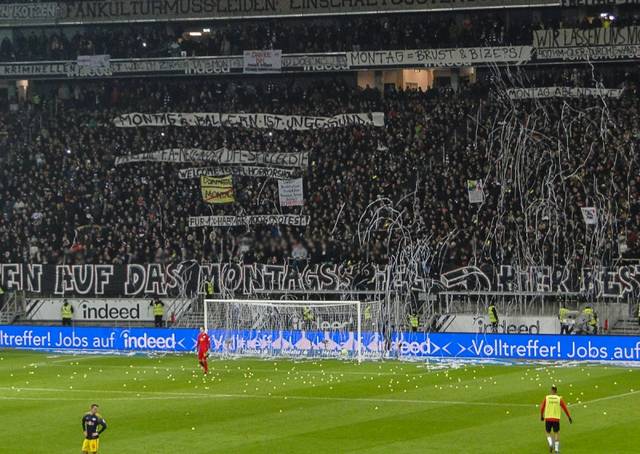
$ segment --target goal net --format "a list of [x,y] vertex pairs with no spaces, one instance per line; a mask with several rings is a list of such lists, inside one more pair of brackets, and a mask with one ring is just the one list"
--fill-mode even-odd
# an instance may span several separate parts
[[382,356],[385,342],[380,335],[380,302],[340,301],[241,300],[236,299],[204,299],[204,325],[210,336],[212,353],[222,355],[240,355],[266,357],[335,358],[356,359],[360,362],[363,358]]

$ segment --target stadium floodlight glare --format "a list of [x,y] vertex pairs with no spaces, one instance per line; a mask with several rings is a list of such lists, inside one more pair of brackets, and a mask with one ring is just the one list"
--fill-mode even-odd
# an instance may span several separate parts
[[266,357],[277,356],[307,358],[353,358],[361,362],[363,358],[363,326],[369,332],[377,331],[378,323],[380,319],[380,302],[307,300],[213,299],[204,299],[204,327],[209,333],[212,340],[212,353],[226,355],[255,356]]

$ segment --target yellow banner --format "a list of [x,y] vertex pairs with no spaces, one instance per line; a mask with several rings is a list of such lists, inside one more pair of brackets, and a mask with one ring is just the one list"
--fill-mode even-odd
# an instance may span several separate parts
[[218,204],[233,203],[235,200],[233,189],[232,177],[230,175],[223,177],[217,177],[201,176],[201,185],[202,197],[205,203]]

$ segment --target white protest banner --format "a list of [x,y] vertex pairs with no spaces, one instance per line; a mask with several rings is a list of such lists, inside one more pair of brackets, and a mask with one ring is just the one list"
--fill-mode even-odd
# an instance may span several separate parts
[[469,202],[473,204],[476,203],[482,203],[484,200],[483,184],[481,179],[479,180],[467,180],[467,184],[468,192]]
[[[34,78],[49,78],[80,77],[85,78],[119,76],[124,75],[161,74],[179,76],[190,76],[238,74],[243,72],[243,55],[236,56],[179,57],[110,59],[108,67],[90,68],[79,64],[78,60],[21,62],[6,62],[0,63],[0,78],[13,78],[17,77]],[[282,56],[282,71],[291,72],[348,71],[346,52],[341,53],[309,54],[291,54]]]
[[152,152],[120,157],[116,158],[115,163],[116,166],[133,162],[165,162],[176,163],[199,162],[213,162],[223,164],[257,164],[278,166],[285,167],[299,167],[303,168],[308,166],[308,160],[309,156],[307,152],[279,153],[281,152],[265,153],[242,150],[231,150],[224,148],[216,150],[190,149],[168,149]]
[[536,30],[533,33],[533,44],[536,49],[574,47],[610,46],[631,45],[640,45],[640,26],[628,26],[630,27],[590,28],[586,29],[574,28],[568,28]]
[[581,207],[581,211],[584,219],[585,224],[590,225],[595,225],[599,222],[598,221],[597,211],[595,207]]
[[634,58],[640,56],[640,26],[593,28],[588,29],[570,28],[535,30],[533,34],[533,44],[536,49],[536,58],[540,60],[554,59],[569,60]]
[[440,67],[463,66],[486,63],[512,63],[519,64],[531,60],[532,52],[532,46],[505,46],[503,47],[487,47],[403,50],[375,51],[359,51],[347,53],[348,64],[352,68],[358,68],[384,66],[409,66]]
[[278,180],[279,196],[279,200],[280,206],[300,206],[304,205],[303,182],[303,178],[296,178],[298,179],[284,180]]
[[248,215],[246,216],[190,216],[188,220],[189,227],[209,227],[207,226],[218,227],[247,226],[254,225],[280,225],[303,226],[307,226],[310,220],[310,216],[300,215]]
[[106,68],[110,67],[110,55],[79,55],[76,62],[77,66],[85,68],[97,69],[98,68]]
[[584,47],[568,47],[560,48],[536,49],[536,58],[539,60],[563,60],[568,61],[601,60],[631,59],[640,58],[640,45],[623,45],[619,46],[606,46]]
[[282,68],[282,50],[245,50],[243,54],[243,73],[267,73],[280,72]]
[[342,52],[341,53],[321,54],[295,54],[283,55],[282,64],[284,70],[293,69],[316,72],[321,71],[348,71],[349,67],[347,61],[346,53]]
[[603,6],[626,5],[640,5],[640,0],[561,0],[561,5],[565,7],[595,6]]
[[118,116],[112,121],[116,127],[165,127],[169,126],[184,127],[194,126],[201,127],[241,127],[259,129],[292,130],[298,131],[353,126],[369,126],[384,127],[384,113],[380,112],[364,113],[342,114],[331,117],[320,117],[297,115],[282,115],[262,113],[239,113],[235,114],[217,113],[131,113]]
[[508,89],[507,93],[510,99],[529,99],[552,98],[573,98],[593,96],[609,98],[619,98],[624,90],[620,89],[594,88],[572,87],[532,87],[530,88],[520,88]]
[[227,175],[255,177],[262,177],[280,179],[290,179],[296,177],[300,172],[296,169],[284,169],[269,167],[242,166],[244,167],[201,167],[181,169],[177,172],[180,179],[187,179],[198,178],[202,176],[209,176],[214,177]]

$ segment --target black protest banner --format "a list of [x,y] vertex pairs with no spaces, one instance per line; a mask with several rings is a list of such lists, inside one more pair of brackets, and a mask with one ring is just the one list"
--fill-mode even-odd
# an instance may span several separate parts
[[386,12],[401,12],[475,9],[497,7],[534,7],[558,4],[558,0],[393,0],[370,0],[359,2],[340,0],[329,1],[301,0],[280,1],[276,0],[182,0],[178,1],[164,0],[69,0],[37,4],[8,4],[0,8],[0,26],[71,25],[102,23],[201,20],[323,15],[334,14],[356,14]]
[[300,270],[284,265],[223,263],[203,264],[190,261],[175,264],[77,265],[0,264],[0,285],[6,291],[25,291],[29,297],[148,297],[152,296],[191,297],[204,293],[204,282],[213,281],[216,289],[249,295],[259,291],[285,292],[289,290],[321,291],[326,290],[370,290],[402,289],[406,291],[493,292],[528,292],[540,295],[573,296],[582,295],[586,297],[633,301],[640,297],[640,265],[579,269],[543,266],[518,267],[507,265],[487,268],[465,267],[448,270],[436,276],[425,275],[423,270],[413,274],[409,283],[406,270],[387,267],[383,265],[362,264],[358,267],[335,264],[312,264]]

